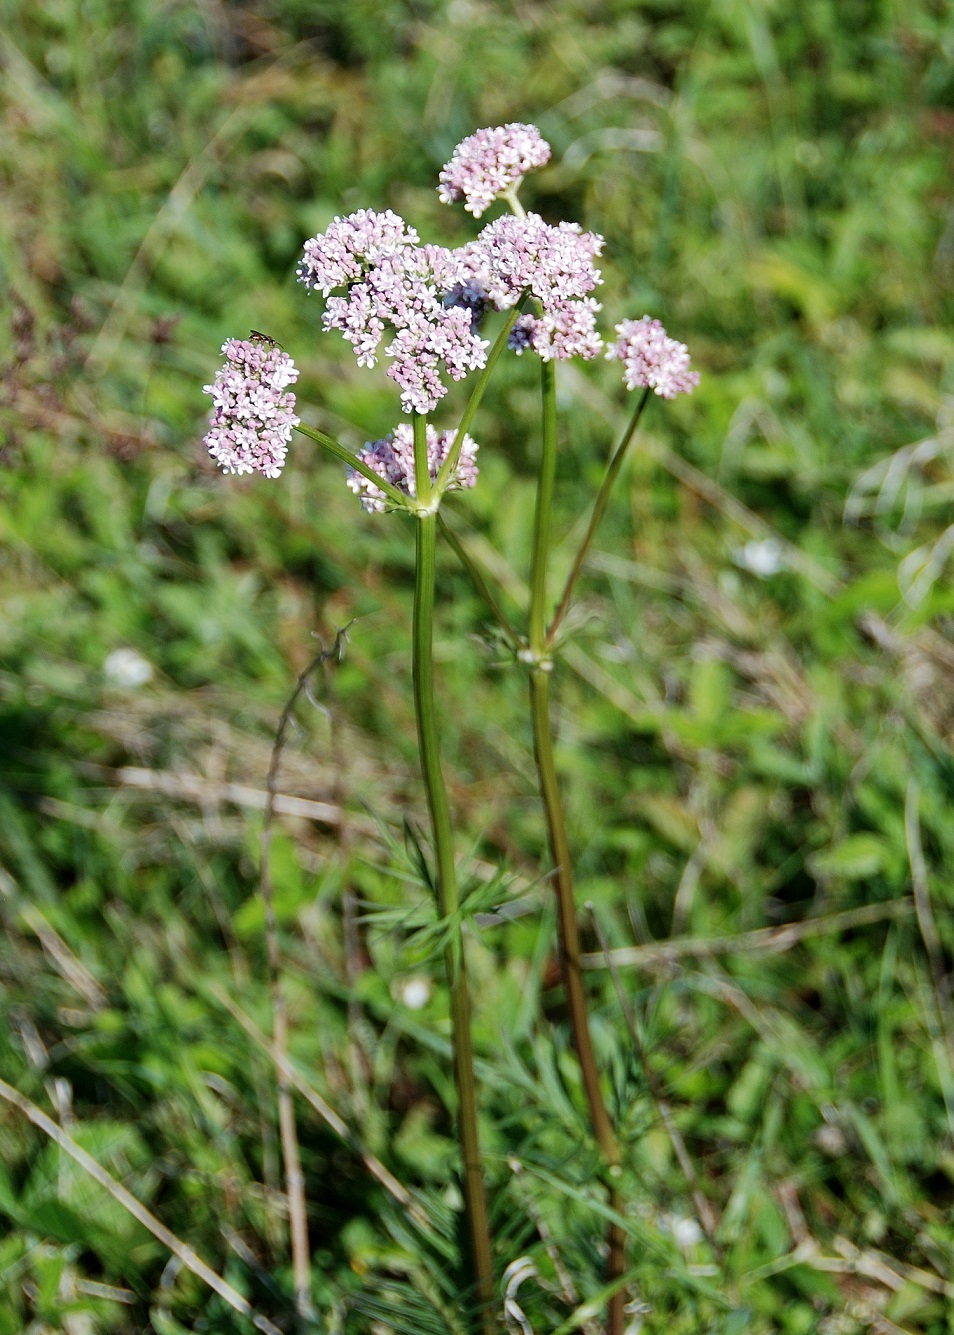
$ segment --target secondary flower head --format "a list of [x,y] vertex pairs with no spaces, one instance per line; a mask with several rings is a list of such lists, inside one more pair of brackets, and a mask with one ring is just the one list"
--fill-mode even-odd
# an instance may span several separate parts
[[659,396],[670,400],[680,393],[690,393],[700,381],[699,373],[690,370],[690,359],[687,346],[667,336],[662,323],[645,315],[641,320],[626,320],[616,326],[617,340],[608,350],[606,358],[622,360],[624,367],[624,380],[628,389],[651,388]]
[[291,357],[274,344],[263,339],[243,340],[229,339],[221,346],[227,360],[210,385],[204,386],[204,392],[212,396],[214,406],[209,430],[204,439],[210,454],[226,473],[244,474],[259,471],[269,478],[281,474],[292,432],[300,420],[294,413],[295,395],[287,387],[297,380],[299,373]]
[[[357,456],[380,476],[411,497],[416,496],[413,430],[410,424],[402,423],[382,439],[369,443]],[[447,489],[462,489],[475,486],[478,471],[475,460],[477,445],[469,435],[465,435],[458,460]],[[429,474],[433,482],[456,439],[456,429],[440,432],[428,424],[426,435]],[[360,497],[363,507],[370,512],[382,512],[387,508],[388,500],[385,492],[354,469],[348,468],[347,485]]]
[[510,333],[509,346],[518,356],[528,349],[536,352],[543,361],[566,360],[576,356],[588,360],[598,355],[603,345],[602,339],[596,329],[595,317],[601,306],[592,298],[562,302],[538,317],[528,313],[519,317]]
[[[298,270],[299,279],[310,289],[320,291],[328,298],[323,318],[324,329],[338,329],[353,347],[359,366],[375,366],[379,349],[388,329],[395,335],[382,351],[391,361],[387,374],[400,386],[404,411],[431,412],[446,392],[440,373],[442,369],[455,381],[485,364],[487,344],[476,335],[470,309],[444,303],[443,296],[460,281],[460,266],[456,257],[442,246],[420,245],[417,233],[395,214],[362,210],[348,217],[336,219],[325,233],[307,241]],[[345,286],[347,295],[327,297],[333,288]]]
[[511,308],[529,293],[542,307],[541,315],[523,314],[513,329],[509,345],[519,353],[530,348],[546,360],[596,356],[603,345],[594,323],[600,304],[587,296],[600,283],[600,272],[594,261],[601,251],[604,238],[595,233],[585,232],[577,224],[565,222],[552,226],[532,212],[524,217],[505,216],[490,223],[477,238],[459,252],[461,268],[471,283],[479,286],[499,309]]
[[458,144],[451,159],[440,172],[439,199],[449,204],[464,200],[466,210],[478,218],[499,197],[519,185],[526,173],[547,164],[551,155],[550,147],[535,126],[521,123],[510,123],[502,126],[480,129]]
[[538,214],[528,213],[525,217],[503,216],[485,227],[476,239],[458,252],[462,264],[500,309],[513,307],[527,291],[548,310],[565,301],[586,297],[599,283],[601,276],[593,261],[602,251],[603,239],[599,234],[582,231],[579,224],[563,222],[551,227]]

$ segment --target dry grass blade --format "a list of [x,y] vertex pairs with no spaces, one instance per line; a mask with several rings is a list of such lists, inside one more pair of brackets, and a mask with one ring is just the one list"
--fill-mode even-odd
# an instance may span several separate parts
[[[507,1161],[519,1190],[525,1207],[535,1226],[559,1281],[564,1299],[575,1306],[579,1304],[579,1297],[571,1275],[567,1269],[544,1217],[538,1209],[523,1179],[523,1166],[515,1156],[511,1156]],[[593,1335],[593,1329],[588,1326],[583,1326],[588,1335]]]
[[367,1170],[420,1226],[430,1228],[428,1219],[407,1190],[374,1155],[367,1151],[345,1121],[299,1073],[288,1058],[275,1052],[266,1037],[250,1018],[219,988],[213,985],[210,989],[211,994],[241,1026],[249,1037],[272,1057],[276,1065],[322,1119],[361,1159]]
[[926,863],[922,845],[918,812],[919,792],[916,782],[912,779],[907,786],[905,808],[905,829],[915,908],[919,928],[928,958],[938,1008],[950,1052],[954,1059],[954,1046],[952,1042],[954,1027],[952,1020],[949,983],[945,969],[943,951],[931,900]]
[[[722,513],[746,533],[755,538],[773,537],[784,553],[786,564],[826,595],[833,596],[842,588],[841,581],[798,547],[784,538],[760,516],[739,501],[718,483],[644,432],[639,439],[638,446],[684,485]],[[616,430],[621,429],[623,414],[613,401],[574,367],[567,366],[565,376],[577,396]]]
[[907,785],[905,804],[905,834],[917,920],[929,965],[932,997],[926,1004],[927,1013],[935,1012],[934,1032],[931,1036],[947,1103],[949,1120],[954,1128],[954,1012],[951,1001],[950,982],[945,967],[943,950],[931,900],[927,867],[922,845],[919,814],[919,789],[913,778]]
[[619,973],[610,953],[609,944],[593,903],[586,904],[601,946],[604,959],[610,972],[621,1010],[642,1068],[652,1101],[662,1122],[688,1186],[699,1221],[716,1256],[721,1259],[721,1250],[717,1242],[718,1220],[710,1203],[701,1190],[697,1174],[671,1110],[649,1061],[636,1020],[624,991]]
[[851,929],[901,917],[913,912],[915,907],[911,899],[903,898],[788,924],[774,928],[761,928],[736,935],[706,939],[682,938],[639,946],[611,948],[608,952],[591,952],[581,956],[582,967],[592,969],[619,966],[652,966],[665,965],[687,958],[706,958],[725,954],[754,953],[774,954],[789,950],[803,940],[812,936],[843,932]]
[[[119,786],[154,792],[192,802],[221,802],[255,810],[267,810],[269,806],[269,791],[241,784],[216,782],[200,775],[165,771],[129,766],[115,770],[115,780]],[[274,814],[310,819],[322,824],[337,826],[342,821],[342,812],[337,805],[285,794],[275,793],[270,804]],[[375,829],[371,822],[366,822],[367,831]]]
[[274,738],[266,782],[266,802],[261,838],[260,871],[260,891],[264,909],[267,950],[273,1006],[273,1047],[276,1063],[279,1125],[284,1167],[297,1312],[303,1320],[313,1319],[314,1313],[311,1298],[311,1269],[305,1189],[291,1085],[284,1069],[288,1056],[288,1033],[287,1010],[281,975],[281,957],[270,870],[271,837],[277,798],[277,785],[281,758],[294,710],[314,671],[327,659],[340,654],[346,632],[340,629],[330,650],[321,649],[298,677],[294,688],[283,709]]
[[15,881],[4,869],[0,868],[0,894],[12,904],[20,919],[35,935],[60,976],[82,996],[93,1011],[102,1010],[107,1004],[107,997],[99,983],[73,952],[59,933],[53,928],[40,911],[28,902],[17,902],[19,891]]
[[0,1097],[16,1108],[34,1125],[46,1135],[65,1153],[77,1163],[121,1206],[125,1209],[177,1258],[187,1269],[205,1283],[234,1310],[252,1321],[253,1325],[265,1335],[281,1335],[281,1331],[271,1321],[255,1312],[246,1299],[201,1259],[196,1252],[173,1233],[135,1197],[44,1112],[13,1087],[0,1079]]
[[264,68],[247,79],[238,91],[238,102],[199,151],[190,158],[149,226],[115,295],[112,304],[88,354],[88,366],[109,365],[119,349],[132,313],[135,299],[147,282],[151,271],[166,244],[185,219],[196,198],[219,163],[217,154],[232,147],[241,137],[252,122],[258,105],[271,94],[270,76],[296,59],[307,47],[307,43],[299,43],[285,51],[276,59],[267,62]]

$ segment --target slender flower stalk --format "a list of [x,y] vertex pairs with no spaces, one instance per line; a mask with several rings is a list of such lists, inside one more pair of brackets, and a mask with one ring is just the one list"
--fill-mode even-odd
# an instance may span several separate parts
[[471,424],[493,371],[502,353],[507,346],[511,332],[520,312],[519,302],[508,314],[503,326],[488,354],[486,363],[478,376],[474,387],[457,430],[457,437],[438,473],[435,484],[438,493],[442,494],[446,487],[458,460],[465,436]]
[[610,462],[596,498],[586,532],[576,554],[558,606],[545,637],[546,648],[552,647],[560,626],[569,608],[576,581],[580,573],[593,538],[604,512],[611,492],[648,400],[651,391],[647,386],[639,399],[628,424]]
[[534,522],[530,588],[529,635],[531,653],[542,660],[546,653],[546,584],[550,545],[550,524],[555,485],[557,457],[557,418],[555,365],[551,362],[541,362],[542,414],[542,437]]
[[[552,672],[546,629],[546,580],[549,551],[550,519],[555,481],[557,446],[556,382],[554,362],[542,361],[542,447],[534,524],[529,621],[530,696],[535,758],[548,832],[557,905],[560,970],[567,1001],[574,1046],[579,1062],[593,1131],[610,1171],[609,1205],[618,1214],[621,1203],[615,1182],[620,1160],[616,1134],[603,1097],[589,1025],[581,965],[571,857],[553,747],[549,691]],[[622,1228],[615,1220],[609,1225],[607,1277],[611,1283],[621,1277],[625,1269],[625,1240]],[[625,1294],[619,1287],[611,1297],[608,1316],[608,1335],[623,1335]]]
[[[450,997],[454,1074],[458,1100],[457,1121],[463,1164],[463,1192],[479,1306],[479,1318],[482,1335],[495,1333],[493,1270],[490,1235],[479,1150],[476,1087],[471,1030],[471,1010],[462,933],[458,918],[458,893],[450,807],[441,767],[433,682],[433,620],[435,596],[437,513],[417,513],[415,590],[413,620],[413,685],[420,757],[434,840],[438,905],[443,920],[455,924],[444,952]],[[414,414],[416,488],[421,505],[426,505],[433,490],[427,460],[426,418]]]
[[298,431],[322,446],[327,451],[340,461],[344,462],[385,494],[397,508],[408,508],[408,496],[375,471],[358,456],[341,444],[334,438],[319,430],[300,422],[295,427]]

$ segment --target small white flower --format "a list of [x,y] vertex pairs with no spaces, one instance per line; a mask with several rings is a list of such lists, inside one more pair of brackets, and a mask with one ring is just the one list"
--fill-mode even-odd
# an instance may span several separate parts
[[786,564],[781,543],[774,536],[759,540],[751,540],[733,554],[737,564],[760,578],[765,579],[777,574],[785,568]]
[[424,1008],[430,1000],[432,989],[430,980],[422,976],[415,976],[404,981],[400,989],[400,998],[403,1004],[412,1010],[419,1010]]
[[704,1236],[701,1227],[694,1218],[673,1218],[671,1229],[673,1238],[679,1247],[683,1249],[689,1249],[702,1241]]
[[124,689],[134,689],[146,684],[152,679],[154,672],[152,665],[133,648],[121,648],[111,652],[104,661],[103,666],[104,675],[111,684]]

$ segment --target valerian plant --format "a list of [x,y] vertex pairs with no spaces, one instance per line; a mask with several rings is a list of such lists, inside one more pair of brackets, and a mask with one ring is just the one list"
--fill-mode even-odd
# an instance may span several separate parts
[[[373,367],[382,355],[409,419],[355,454],[329,435],[299,421],[293,389],[298,373],[290,356],[262,335],[224,343],[225,364],[207,389],[216,405],[205,444],[225,472],[280,475],[294,430],[303,433],[347,466],[347,482],[369,513],[402,512],[414,521],[416,553],[412,638],[413,686],[420,760],[430,817],[436,896],[444,925],[464,1209],[476,1300],[468,1314],[483,1335],[495,1333],[507,1293],[500,1288],[481,1158],[465,939],[461,919],[452,814],[442,770],[434,678],[435,551],[442,531],[496,617],[515,660],[527,672],[536,768],[549,837],[550,873],[556,900],[560,969],[592,1132],[602,1156],[608,1224],[604,1297],[609,1335],[621,1335],[624,1326],[626,1257],[619,1140],[610,1115],[590,1031],[582,971],[571,853],[555,760],[550,695],[554,656],[585,556],[651,394],[669,400],[698,384],[686,349],[649,316],[621,321],[608,348],[597,326],[602,237],[566,220],[554,225],[523,209],[517,193],[526,174],[550,161],[550,147],[531,124],[481,129],[463,141],[440,173],[439,198],[479,217],[500,200],[510,208],[457,250],[421,242],[418,232],[393,211],[358,210],[306,242],[297,275],[304,286],[324,299],[323,327],[340,332],[351,345],[359,366]],[[438,512],[446,492],[475,486],[477,445],[470,431],[495,366],[507,351],[538,358],[541,378],[541,433],[526,628],[517,628],[500,612],[500,601]],[[622,364],[625,388],[638,396],[627,427],[610,458],[583,536],[553,612],[549,585],[550,521],[558,462],[557,364],[574,358],[589,362],[601,354]],[[448,381],[474,376],[473,388],[456,428],[440,430],[428,420],[448,392]],[[480,334],[491,311],[505,314],[493,342]]]

